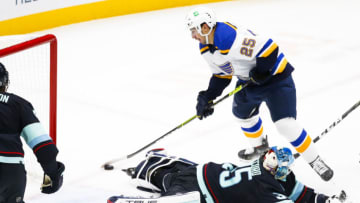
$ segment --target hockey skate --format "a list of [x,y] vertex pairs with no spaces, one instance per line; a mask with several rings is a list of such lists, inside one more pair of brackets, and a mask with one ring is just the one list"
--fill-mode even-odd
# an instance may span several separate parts
[[246,161],[250,161],[260,157],[261,154],[269,149],[269,145],[268,143],[267,136],[264,136],[266,137],[262,140],[262,144],[260,146],[254,147],[249,148],[241,150],[238,153],[238,155],[240,159]]
[[333,176],[333,170],[326,164],[325,163],[318,155],[317,157],[314,161],[310,163],[310,166],[315,170],[317,174],[319,174],[321,178],[325,181],[329,181]]

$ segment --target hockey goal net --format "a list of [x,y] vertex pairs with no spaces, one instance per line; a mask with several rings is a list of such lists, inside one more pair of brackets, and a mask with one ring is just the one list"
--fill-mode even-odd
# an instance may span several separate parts
[[[37,116],[44,127],[48,131],[50,136],[56,144],[57,139],[56,132],[57,104],[57,41],[54,35],[49,34],[47,35],[34,37],[26,35],[0,37],[0,60],[5,66],[9,73],[10,83],[8,90],[8,92],[16,94],[32,103]],[[29,175],[37,176],[36,179],[42,178],[42,171],[40,165],[36,162],[36,158],[28,146],[24,146],[25,154],[25,166]]]

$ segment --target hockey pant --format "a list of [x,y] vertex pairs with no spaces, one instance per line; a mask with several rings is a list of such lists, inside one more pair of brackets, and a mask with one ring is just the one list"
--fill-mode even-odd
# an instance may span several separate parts
[[[288,76],[288,77],[265,85],[257,86],[250,86],[235,94],[234,96],[233,107],[232,109],[235,116],[240,119],[247,119],[259,114],[259,110],[260,104],[264,101],[268,107],[273,123],[283,118],[291,117],[296,118],[296,90],[295,85],[293,81],[292,76]],[[236,85],[243,83],[239,80]]]
[[26,184],[26,174],[25,169],[23,164],[16,164],[0,163],[0,203],[23,203],[23,198],[25,190]]

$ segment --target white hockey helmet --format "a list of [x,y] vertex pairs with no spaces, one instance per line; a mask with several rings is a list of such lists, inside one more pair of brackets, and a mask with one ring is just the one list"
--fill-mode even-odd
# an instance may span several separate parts
[[[200,35],[203,36],[208,36],[211,32],[213,28],[214,28],[216,24],[216,20],[215,13],[211,9],[203,7],[198,7],[191,10],[186,17],[186,22],[188,29],[190,29],[195,28]],[[205,23],[209,26],[210,30],[208,33],[203,34],[201,31],[201,25],[203,24]]]

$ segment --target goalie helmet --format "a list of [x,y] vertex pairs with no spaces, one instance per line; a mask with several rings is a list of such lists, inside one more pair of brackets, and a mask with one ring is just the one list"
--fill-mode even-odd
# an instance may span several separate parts
[[[216,19],[215,14],[211,9],[203,7],[197,7],[199,8],[192,9],[188,14],[186,17],[186,22],[188,29],[190,29],[195,28],[200,35],[203,36],[208,36],[211,32],[214,27],[215,27],[216,23]],[[208,33],[203,34],[201,31],[201,26],[205,23],[209,26],[210,30]]]
[[7,87],[9,83],[9,75],[4,65],[0,62],[0,88]]
[[294,158],[292,153],[290,149],[285,147],[281,148],[277,148],[275,145],[275,147],[271,147],[266,153],[264,157],[263,165],[266,170],[270,171],[271,174],[274,175],[275,179],[284,180],[285,180],[287,175],[291,172],[290,168],[294,161]]

